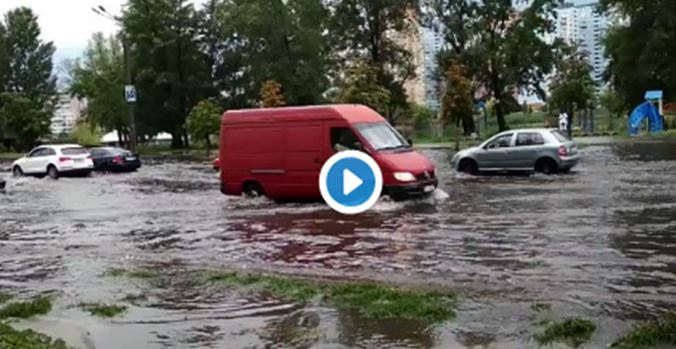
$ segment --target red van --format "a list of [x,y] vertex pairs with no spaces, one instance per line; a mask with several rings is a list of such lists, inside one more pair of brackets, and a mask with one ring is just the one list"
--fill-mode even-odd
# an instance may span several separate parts
[[321,199],[318,181],[322,165],[339,150],[353,149],[367,152],[380,166],[383,176],[383,193],[397,200],[430,194],[438,185],[435,165],[427,158],[413,149],[407,141],[381,116],[370,108],[359,105],[329,105],[321,106],[239,110],[225,112],[222,119],[220,144],[221,190],[225,195],[264,195],[274,200]]

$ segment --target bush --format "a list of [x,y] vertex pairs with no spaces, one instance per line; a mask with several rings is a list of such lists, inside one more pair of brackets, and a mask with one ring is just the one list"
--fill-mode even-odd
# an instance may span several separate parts
[[100,130],[96,127],[94,127],[88,123],[82,122],[77,124],[75,128],[72,132],[70,136],[71,140],[76,143],[81,145],[90,146],[99,145],[102,134]]

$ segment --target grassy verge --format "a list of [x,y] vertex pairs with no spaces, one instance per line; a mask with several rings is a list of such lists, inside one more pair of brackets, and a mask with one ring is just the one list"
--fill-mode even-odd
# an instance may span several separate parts
[[12,299],[13,297],[12,295],[0,292],[0,304],[3,304]]
[[0,348],[5,349],[71,349],[61,340],[54,340],[48,336],[31,330],[26,330],[22,331],[16,330],[4,323],[0,323]]
[[127,306],[113,305],[98,303],[80,303],[78,306],[85,311],[89,312],[93,316],[105,318],[111,318],[127,312]]
[[574,347],[578,347],[588,341],[596,330],[596,326],[592,321],[581,319],[569,319],[562,322],[550,324],[545,330],[544,332],[537,334],[534,337],[537,342],[542,345],[548,345],[555,342],[562,342]]
[[157,276],[157,273],[150,270],[145,269],[141,269],[127,270],[123,268],[112,268],[103,273],[103,276],[110,277],[120,277],[125,276],[130,278],[147,279]]
[[9,303],[0,309],[0,319],[11,318],[29,318],[34,316],[47,314],[52,308],[52,301],[47,297],[39,297],[30,301]]
[[659,346],[669,347],[676,346],[676,315],[667,318],[644,324],[635,328],[625,336],[616,341],[611,345],[613,348],[630,349],[634,349],[653,348]]
[[0,153],[0,160],[13,161],[18,159],[24,155],[25,154],[19,153],[8,152],[6,153]]
[[281,298],[300,302],[315,298],[320,298],[329,304],[338,308],[349,309],[354,309],[367,318],[384,319],[396,318],[422,320],[438,323],[452,319],[455,315],[452,309],[456,297],[454,294],[428,291],[404,289],[387,285],[366,282],[354,283],[323,282],[264,275],[252,275],[229,272],[208,271],[201,274],[207,281],[224,283],[230,286],[247,288],[259,292],[264,292]]

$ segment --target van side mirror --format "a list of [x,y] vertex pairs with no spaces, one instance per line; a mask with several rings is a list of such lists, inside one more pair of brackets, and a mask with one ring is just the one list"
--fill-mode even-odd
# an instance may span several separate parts
[[413,142],[412,138],[408,138],[410,139],[407,139],[408,144],[411,146],[413,146]]

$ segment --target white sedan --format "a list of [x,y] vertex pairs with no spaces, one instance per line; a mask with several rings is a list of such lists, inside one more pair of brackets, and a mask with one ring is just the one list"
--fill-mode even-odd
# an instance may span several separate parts
[[67,144],[65,145],[49,145],[39,146],[23,157],[15,161],[12,166],[13,176],[32,175],[47,175],[53,178],[57,178],[61,175],[86,175],[90,174],[94,167],[93,162],[89,153],[86,149],[78,145]]

